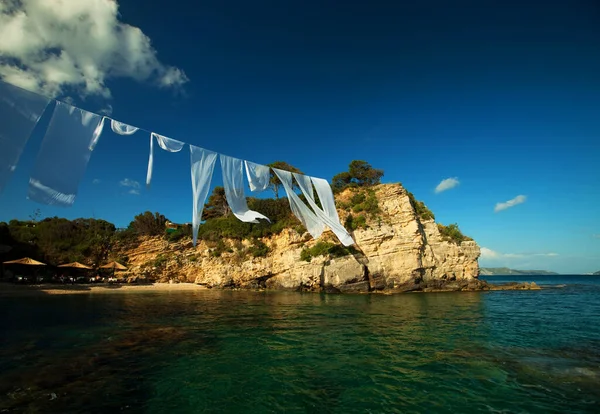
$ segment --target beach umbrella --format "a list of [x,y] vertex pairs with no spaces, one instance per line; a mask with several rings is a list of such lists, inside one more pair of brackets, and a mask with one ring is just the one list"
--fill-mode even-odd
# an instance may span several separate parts
[[71,268],[86,269],[90,270],[93,268],[82,264],[78,262],[73,262],[71,263],[63,264],[58,266],[58,267],[65,268]]
[[119,263],[115,261],[114,261],[102,266],[99,267],[102,269],[112,269],[113,271],[116,270],[127,270],[127,267],[126,267]]
[[18,264],[25,265],[42,266],[46,266],[46,264],[35,260],[28,257],[25,257],[17,260],[7,261],[2,263],[7,264]]
[[[46,264],[35,260],[28,257],[26,257],[16,260],[6,261],[2,263],[5,265],[18,265],[35,266],[35,269],[34,274],[37,274],[37,270],[38,270],[40,266],[46,266]],[[24,271],[24,268],[20,267],[17,267],[17,269],[21,269],[21,271]],[[18,280],[22,280],[22,276],[18,276]],[[24,272],[27,273],[29,272]]]

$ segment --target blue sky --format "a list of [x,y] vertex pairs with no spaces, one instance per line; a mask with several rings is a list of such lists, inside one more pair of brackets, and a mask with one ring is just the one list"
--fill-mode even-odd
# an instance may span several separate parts
[[[431,208],[440,223],[456,223],[484,249],[480,265],[546,269],[564,273],[600,271],[600,117],[600,7],[596,1],[464,1],[400,2],[264,1],[198,2],[177,0],[151,7],[142,0],[120,0],[117,10],[94,15],[138,28],[151,41],[154,62],[129,70],[89,52],[105,76],[95,78],[82,90],[81,83],[45,84],[43,92],[72,97],[74,104],[95,112],[112,106],[112,118],[221,153],[262,163],[283,159],[309,174],[329,179],[357,158],[385,170],[384,182],[400,182]],[[40,133],[32,137],[11,182],[0,196],[0,220],[25,219],[38,207],[43,216],[98,217],[125,227],[134,215],[146,210],[159,211],[177,222],[190,222],[192,209],[188,151],[175,154],[156,151],[153,184],[150,190],[119,185],[124,180],[145,182],[149,135],[139,132],[127,138],[106,131],[92,157],[74,207],[67,209],[38,205],[25,199],[28,177],[41,141]],[[65,47],[88,51],[83,36],[74,36]],[[521,195],[525,201],[495,213],[495,206]],[[442,192],[434,191],[443,179],[456,178],[459,184]],[[85,15],[87,7],[103,7],[104,0],[92,0],[79,6]],[[9,81],[14,74],[0,65],[0,75]],[[0,56],[10,53],[0,42]],[[46,76],[47,71],[40,69],[36,76]]]

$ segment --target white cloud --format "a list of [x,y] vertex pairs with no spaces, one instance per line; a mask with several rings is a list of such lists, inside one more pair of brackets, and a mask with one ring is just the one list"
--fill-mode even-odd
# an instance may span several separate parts
[[140,195],[140,190],[141,186],[139,182],[138,181],[127,178],[125,178],[119,182],[119,185],[123,187],[129,188],[128,194],[136,195]]
[[544,253],[503,253],[490,249],[486,247],[481,247],[480,250],[482,259],[492,260],[511,259],[520,259],[536,257],[556,257],[560,255],[554,252]]
[[165,65],[159,61],[148,37],[138,28],[119,21],[118,5],[116,0],[3,0],[0,4],[0,78],[18,86],[54,97],[74,89],[83,97],[95,95],[110,99],[111,93],[106,84],[106,79],[121,77],[133,78],[137,81],[149,81],[162,88],[178,88],[189,80],[181,69]]
[[490,259],[497,258],[499,255],[499,253],[490,249],[485,247],[481,247],[480,249],[481,253],[481,258],[486,259]]
[[119,182],[119,185],[124,187],[128,187],[132,189],[139,190],[141,187],[140,183],[138,181],[129,179],[130,178],[125,178]]
[[452,177],[454,178],[447,178],[443,180],[437,185],[435,189],[435,193],[439,193],[453,188],[459,185],[460,183],[457,177]]
[[100,179],[93,179],[92,184],[98,184],[102,181]]
[[527,197],[524,195],[519,195],[514,198],[505,202],[501,203],[497,203],[494,209],[494,212],[498,212],[509,208],[525,202]]

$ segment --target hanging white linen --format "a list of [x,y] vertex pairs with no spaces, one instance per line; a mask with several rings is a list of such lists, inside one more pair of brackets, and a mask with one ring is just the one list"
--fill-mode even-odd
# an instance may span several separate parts
[[76,197],[79,184],[87,166],[93,150],[93,143],[97,142],[102,131],[102,117],[62,102],[57,102],[51,121],[43,141],[30,179],[29,186],[28,198],[39,203],[68,207],[72,205]]
[[286,192],[292,212],[304,225],[313,238],[318,238],[324,230],[325,226],[323,222],[309,209],[293,190],[292,185],[292,174],[288,171],[273,168],[273,170],[282,183]]
[[[347,231],[341,224],[336,210],[332,192],[327,181],[320,179],[319,186],[321,190],[317,189],[322,206],[327,205],[328,207],[327,211],[323,210],[326,208],[321,209],[317,204],[314,197],[313,185],[310,177],[300,174],[295,173],[293,174],[296,179],[302,192],[318,218],[321,220],[333,231],[344,246],[349,246],[355,243]],[[325,191],[323,191],[323,181],[329,189],[329,194]],[[333,203],[333,210],[336,214],[332,214],[331,209],[331,203]],[[322,193],[326,201],[325,202],[320,198]]]
[[[93,151],[99,139],[104,126],[104,122],[106,118],[107,117],[102,117],[102,118],[96,129],[94,133],[94,138],[90,143],[89,147],[90,151]],[[82,118],[82,122],[90,122],[86,119],[90,117],[86,114],[84,118]],[[88,114],[90,114],[94,115],[96,114],[93,114],[88,112]]]
[[208,194],[216,160],[217,153],[198,147],[190,145],[191,172],[191,176],[193,195],[193,218],[192,222],[193,230],[193,244],[195,247],[197,240],[197,236],[200,223],[205,202]]
[[268,166],[258,164],[248,161],[244,161],[247,176],[250,188],[252,192],[258,192],[263,191],[268,188],[270,180],[270,170]]
[[139,128],[131,126],[121,122],[111,119],[111,128],[114,133],[121,135],[131,135],[138,131],[140,129]]
[[312,182],[316,190],[322,207],[324,211],[330,218],[336,222],[340,222],[339,216],[335,205],[335,201],[332,189],[328,181],[321,178],[311,177]]
[[0,81],[0,193],[8,182],[17,165],[22,152],[36,124],[50,101],[50,99],[7,83]]
[[229,206],[233,214],[240,220],[244,222],[255,223],[259,223],[258,219],[264,219],[270,222],[269,218],[258,212],[249,209],[246,200],[244,188],[244,171],[243,160],[220,154],[221,167],[226,199]]
[[178,141],[152,132],[150,136],[150,149],[148,166],[146,184],[148,186],[150,186],[153,170],[153,158],[154,138],[157,142],[162,149],[169,152],[178,152],[182,149],[185,144],[184,142]]

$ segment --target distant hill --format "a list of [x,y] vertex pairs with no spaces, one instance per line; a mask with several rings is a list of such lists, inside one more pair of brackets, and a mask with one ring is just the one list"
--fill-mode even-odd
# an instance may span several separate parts
[[558,273],[542,270],[517,270],[504,267],[499,268],[480,268],[480,275],[484,276],[495,275],[558,275]]
[[593,275],[600,275],[600,271],[596,271],[598,272],[593,273]]

